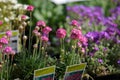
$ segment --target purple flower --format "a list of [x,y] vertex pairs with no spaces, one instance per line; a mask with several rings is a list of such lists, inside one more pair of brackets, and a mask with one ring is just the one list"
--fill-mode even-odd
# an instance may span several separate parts
[[95,55],[93,54],[95,53],[91,52],[88,54],[92,57]]
[[94,47],[94,51],[98,51],[100,49],[98,47]]
[[85,36],[90,40],[94,41],[95,42],[99,40],[99,33],[97,32],[88,32]]
[[105,31],[111,36],[112,36],[116,34],[117,28],[113,27],[108,27],[108,29],[107,27]]
[[117,63],[120,64],[120,60],[118,60]]
[[104,38],[109,40],[110,39],[110,35],[106,32],[105,31],[101,31],[100,33],[100,37],[101,39]]
[[103,48],[103,51],[106,52],[108,50],[105,46],[105,48]]
[[103,60],[102,59],[98,59],[99,64],[100,63],[103,63]]

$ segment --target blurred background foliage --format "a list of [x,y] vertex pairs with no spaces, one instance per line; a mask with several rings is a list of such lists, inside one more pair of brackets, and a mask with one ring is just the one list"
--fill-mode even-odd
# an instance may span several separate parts
[[28,1],[22,0],[18,0],[19,3],[26,4],[34,5],[35,7],[34,13],[33,14],[34,18],[32,19],[34,19],[34,23],[39,20],[44,20],[47,24],[53,28],[53,30],[56,30],[56,28],[61,26],[61,25],[65,26],[64,25],[66,21],[66,19],[65,21],[67,13],[66,10],[66,6],[71,6],[76,5],[80,4],[78,5],[94,6],[99,6],[103,8],[105,15],[109,16],[107,15],[109,15],[109,11],[107,11],[111,8],[114,8],[116,4],[117,3],[113,3],[113,0],[89,0],[77,2],[64,4],[60,5],[57,5],[52,2],[50,1],[52,0],[26,0]]

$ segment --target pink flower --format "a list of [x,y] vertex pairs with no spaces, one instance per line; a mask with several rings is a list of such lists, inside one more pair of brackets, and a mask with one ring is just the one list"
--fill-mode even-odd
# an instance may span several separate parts
[[77,42],[78,47],[80,47],[81,49],[82,45],[81,42]]
[[41,26],[45,27],[46,25],[46,23],[44,21],[40,20],[39,20],[36,25],[40,27],[43,27]]
[[22,15],[21,18],[21,20],[27,20],[28,18],[28,16],[24,15]]
[[66,35],[66,30],[62,28],[59,28],[56,32],[56,36],[59,38],[64,38]]
[[0,20],[0,27],[3,23],[2,20],[1,22]]
[[33,33],[36,37],[38,33],[38,30],[33,30]]
[[12,35],[12,31],[6,31],[6,35],[7,37],[11,37]]
[[69,36],[73,39],[79,39],[82,34],[81,31],[75,28],[74,28],[71,33],[71,36]]
[[33,11],[34,10],[34,6],[30,5],[28,6],[27,7],[27,11]]
[[86,37],[82,35],[82,36],[79,37],[80,42],[83,43],[87,43],[88,41]]
[[84,53],[85,53],[85,48],[82,48],[81,52]]
[[12,50],[11,53],[11,55],[15,55],[16,54],[14,50]]
[[8,40],[7,39],[3,37],[4,38],[0,38],[0,43],[3,44],[8,44]]
[[72,26],[78,26],[78,21],[76,20],[72,20],[71,23]]
[[3,47],[1,43],[0,45],[0,49],[4,48]]
[[42,41],[47,42],[49,40],[48,37],[44,36],[41,37]]
[[52,31],[52,27],[51,29],[48,25],[47,27],[43,28],[42,32],[45,34],[49,34],[50,31]]
[[9,46],[6,46],[3,51],[3,53],[7,54],[11,54],[12,50],[13,49]]

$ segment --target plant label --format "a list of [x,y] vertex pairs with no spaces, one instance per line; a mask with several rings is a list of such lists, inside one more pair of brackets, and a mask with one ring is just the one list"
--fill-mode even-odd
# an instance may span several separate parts
[[[19,40],[19,34],[18,30],[13,30],[12,33],[12,37],[10,37],[10,44],[9,44],[16,53],[18,53],[20,51]],[[0,38],[4,36],[5,34],[5,32],[1,32],[3,33],[0,33]]]
[[67,66],[64,78],[64,80],[81,80],[82,75],[86,66],[86,63],[81,63],[83,64],[77,64],[69,66]]
[[48,67],[40,69],[34,71],[34,79],[32,80],[54,80],[55,72],[55,66],[50,66],[52,67]]

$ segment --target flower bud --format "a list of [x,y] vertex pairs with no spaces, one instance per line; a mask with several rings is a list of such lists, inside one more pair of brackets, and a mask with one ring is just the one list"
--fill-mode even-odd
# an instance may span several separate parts
[[25,21],[21,24],[25,27],[27,26],[27,23]]
[[27,40],[27,36],[24,35],[23,38],[24,42],[25,41]]
[[39,31],[40,28],[37,26],[36,25],[35,30]]
[[43,50],[44,50],[44,47],[40,48]]
[[13,66],[15,67],[16,65],[14,62]]
[[22,32],[23,32],[24,28],[23,26],[19,26],[19,31]]
[[2,68],[2,65],[0,63],[0,68]]
[[38,44],[34,44],[33,47],[33,48],[37,49],[38,48]]
[[38,32],[37,35],[37,37],[41,37],[41,33]]

